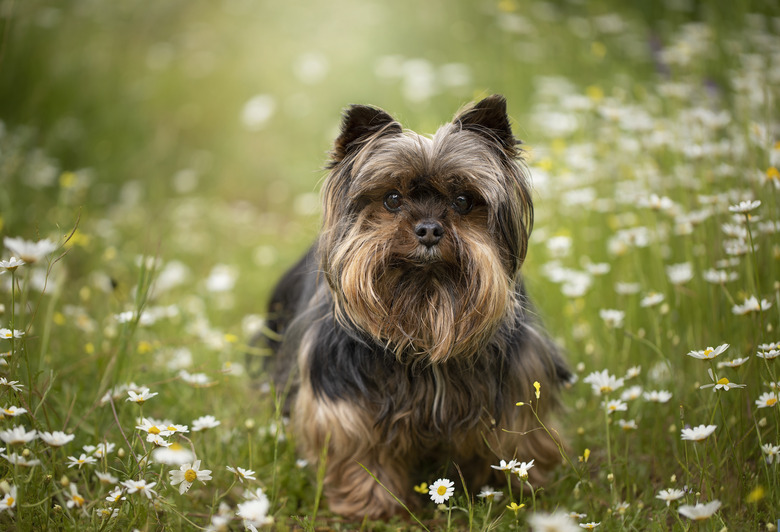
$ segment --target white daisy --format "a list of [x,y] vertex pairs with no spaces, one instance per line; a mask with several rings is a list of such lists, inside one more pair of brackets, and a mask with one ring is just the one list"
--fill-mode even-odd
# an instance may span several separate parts
[[243,483],[244,479],[250,480],[256,480],[255,471],[246,469],[239,467],[234,468],[230,466],[226,466],[227,470],[237,475],[238,479]]
[[761,394],[755,402],[757,408],[764,408],[777,406],[776,405],[778,401],[778,396],[776,392],[766,392]]
[[178,471],[174,470],[169,472],[171,478],[170,482],[172,486],[179,484],[179,492],[182,494],[189,490],[193,483],[197,480],[204,482],[212,479],[211,474],[211,470],[200,470],[200,460],[196,460],[191,464],[183,464]]
[[0,439],[7,444],[11,445],[18,444],[25,444],[37,438],[37,431],[34,429],[28,432],[23,426],[17,426],[7,430],[0,431]]
[[671,501],[677,500],[683,497],[685,493],[683,490],[673,488],[671,489],[660,490],[655,498],[665,501],[667,506],[669,506]]
[[221,422],[217,420],[213,415],[207,415],[199,417],[192,422],[192,431],[196,432],[212,428],[219,426]]
[[672,393],[668,391],[664,390],[657,390],[659,391],[652,390],[654,391],[644,392],[643,395],[644,399],[651,402],[664,403],[668,402],[672,398]]
[[61,431],[56,431],[51,433],[49,432],[43,432],[39,433],[39,437],[47,444],[53,447],[59,447],[64,445],[75,439],[75,435],[65,433]]
[[454,493],[454,483],[446,478],[439,479],[429,486],[429,493],[431,500],[438,504],[442,504],[450,498]]
[[20,259],[26,263],[33,264],[39,261],[58,248],[57,245],[48,239],[44,239],[36,242],[28,241],[21,238],[16,238],[4,237],[4,246]]
[[151,499],[153,495],[157,497],[157,493],[152,488],[158,483],[156,482],[148,483],[144,480],[133,480],[131,479],[120,483],[127,488],[127,493],[130,494],[138,492],[140,494],[146,495],[147,499]]
[[701,441],[713,434],[717,427],[714,425],[701,425],[691,428],[683,428],[681,431],[681,439],[691,441]]
[[731,345],[727,343],[724,343],[715,348],[709,347],[703,350],[693,350],[687,353],[688,356],[702,360],[710,360],[715,358],[727,350]]
[[710,517],[720,508],[721,504],[719,500],[716,499],[706,504],[698,503],[694,506],[688,505],[683,505],[678,508],[678,512],[682,515],[692,520],[699,521],[708,519]]

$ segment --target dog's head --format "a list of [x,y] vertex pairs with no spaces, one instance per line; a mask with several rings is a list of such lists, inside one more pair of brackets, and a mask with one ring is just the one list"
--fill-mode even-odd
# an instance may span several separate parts
[[518,142],[512,134],[503,97],[493,95],[458,113],[455,118],[430,137],[403,130],[400,124],[381,109],[355,105],[345,112],[340,135],[335,142],[329,174],[323,188],[325,214],[320,244],[322,266],[334,298],[337,318],[343,324],[384,344],[400,357],[425,357],[434,364],[455,356],[467,357],[476,352],[516,308],[515,284],[526,252],[533,215],[528,179],[519,161]]

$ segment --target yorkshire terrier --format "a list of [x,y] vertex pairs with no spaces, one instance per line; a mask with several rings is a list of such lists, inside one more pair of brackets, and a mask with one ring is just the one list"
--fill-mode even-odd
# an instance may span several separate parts
[[431,137],[408,131],[382,109],[355,104],[344,113],[340,134],[335,142],[323,187],[324,217],[320,236],[305,256],[282,279],[271,297],[268,326],[274,332],[269,367],[278,391],[285,390],[295,437],[303,456],[314,464],[326,456],[324,487],[331,511],[353,518],[386,518],[402,509],[395,497],[413,507],[413,485],[456,465],[470,486],[478,488],[498,472],[490,467],[501,459],[535,460],[529,480],[539,483],[560,459],[558,433],[542,429],[530,410],[515,404],[534,398],[533,382],[539,381],[543,396],[534,406],[546,426],[550,412],[557,406],[559,386],[571,376],[560,353],[539,324],[520,275],[534,218],[529,178],[501,96],[494,95],[465,108]]

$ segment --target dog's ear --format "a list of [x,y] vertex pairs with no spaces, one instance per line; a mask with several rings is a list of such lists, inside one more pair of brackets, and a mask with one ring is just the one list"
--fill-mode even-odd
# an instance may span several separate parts
[[331,166],[334,166],[340,162],[353,150],[357,148],[368,139],[376,135],[398,134],[402,133],[402,126],[386,112],[378,108],[362,105],[352,105],[346,111],[343,116],[340,135],[335,141],[331,156]]
[[510,154],[516,153],[516,146],[521,142],[514,137],[506,109],[506,100],[503,96],[495,94],[486,98],[458,113],[452,122],[465,130],[473,131],[497,143]]

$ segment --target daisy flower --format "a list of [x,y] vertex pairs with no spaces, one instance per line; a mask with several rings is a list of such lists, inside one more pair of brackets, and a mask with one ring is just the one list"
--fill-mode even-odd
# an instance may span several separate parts
[[28,459],[22,455],[17,455],[15,452],[10,454],[0,454],[4,458],[10,463],[16,465],[24,467],[33,467],[41,464],[40,460],[36,459]]
[[24,332],[19,330],[13,330],[6,328],[0,328],[0,338],[6,339],[19,338],[24,337]]
[[732,313],[736,315],[745,315],[754,312],[759,312],[767,310],[772,306],[771,302],[765,299],[761,299],[760,302],[756,296],[751,296],[745,300],[742,305],[735,304],[732,308]]
[[118,478],[107,472],[105,473],[96,471],[95,474],[99,480],[103,484],[115,484],[118,482]]
[[712,387],[714,392],[721,389],[727,391],[733,388],[743,388],[747,385],[741,384],[732,383],[725,377],[720,378],[716,380],[717,377],[713,373],[712,369],[708,369],[708,373],[713,382],[712,384],[701,385],[699,389],[703,389]]
[[494,501],[498,502],[503,496],[503,492],[495,490],[489,486],[484,486],[481,490],[477,495],[478,498],[484,499],[490,501]]
[[766,454],[766,463],[771,464],[778,460],[778,456],[780,453],[780,445],[775,445],[768,443],[761,446],[762,451],[765,456]]
[[244,479],[251,480],[256,480],[255,471],[246,469],[239,467],[234,468],[230,466],[226,466],[227,470],[237,475],[238,479],[243,483]]
[[637,385],[629,388],[624,391],[621,395],[621,400],[626,401],[634,400],[641,396],[642,392],[642,387]]
[[217,420],[213,415],[205,415],[193,420],[192,425],[192,431],[194,432],[201,431],[219,426],[221,422]]
[[11,445],[18,444],[26,444],[33,440],[37,437],[37,431],[34,429],[28,432],[23,426],[17,426],[8,430],[0,431],[0,439],[7,444]]
[[126,497],[124,495],[124,489],[120,488],[121,487],[117,487],[109,493],[105,500],[113,504],[118,502],[122,500],[126,500]]
[[728,367],[733,368],[738,367],[742,365],[749,360],[749,357],[743,357],[727,361],[718,362],[717,367],[719,368]]
[[600,316],[605,323],[608,328],[619,328],[623,326],[623,322],[625,317],[625,312],[620,310],[612,309],[602,309],[598,312]]
[[693,350],[687,353],[688,356],[702,360],[710,360],[715,358],[724,352],[729,348],[730,344],[725,343],[720,345],[716,348],[708,347],[703,350]]
[[205,373],[199,373],[191,374],[185,370],[181,369],[178,374],[179,378],[185,382],[195,387],[207,387],[214,383]]
[[683,263],[675,264],[666,267],[667,276],[672,284],[677,285],[681,285],[686,283],[693,279],[694,275],[693,268],[690,262]]
[[513,473],[517,475],[522,480],[527,480],[529,471],[534,465],[534,458],[529,462],[518,462],[512,470]]
[[773,349],[757,352],[756,355],[757,357],[762,358],[766,360],[770,360],[775,358],[780,355],[780,349]]
[[238,504],[236,514],[237,516],[242,518],[244,527],[256,531],[257,527],[261,527],[273,523],[272,519],[268,514],[270,507],[270,503],[267,497],[259,487],[255,492],[248,492],[249,496],[245,502]]
[[750,212],[756,209],[762,204],[760,200],[749,201],[751,200],[746,200],[734,205],[732,205],[728,208],[730,212],[740,214],[745,214]]
[[682,515],[692,520],[699,521],[708,519],[720,508],[721,504],[719,500],[716,499],[706,504],[698,503],[694,506],[688,505],[682,505],[678,508],[678,512]]
[[17,499],[17,489],[15,485],[11,485],[9,492],[5,494],[2,500],[0,500],[0,513],[5,510],[9,510],[10,513],[15,508]]
[[681,431],[681,439],[691,441],[699,441],[703,440],[713,434],[717,426],[713,425],[700,425],[693,428],[683,428]]
[[726,284],[724,283],[737,280],[739,276],[736,272],[732,272],[723,270],[712,269],[708,269],[703,272],[702,276],[704,280],[712,284]]
[[132,390],[127,391],[129,397],[125,400],[135,402],[138,404],[142,404],[149,399],[157,395],[159,392],[151,392],[148,388],[144,388],[138,393]]
[[4,271],[15,271],[19,267],[27,263],[22,260],[13,256],[7,260],[0,260],[0,268]]
[[454,492],[454,483],[446,478],[439,479],[429,486],[429,493],[431,500],[438,504],[442,504],[452,496]]
[[159,435],[155,434],[148,434],[146,441],[153,444],[158,447],[168,447],[172,445],[172,444]]
[[25,262],[31,264],[38,262],[52,252],[57,249],[57,245],[52,241],[45,239],[35,242],[25,240],[21,238],[16,238],[4,237],[4,246],[20,259]]
[[608,401],[602,403],[607,413],[610,414],[617,411],[626,411],[628,407],[627,403],[621,400],[617,399]]
[[601,522],[590,522],[588,523],[580,523],[579,526],[584,529],[592,530],[599,526]]
[[84,451],[93,455],[98,458],[102,458],[115,450],[115,444],[110,442],[101,442],[94,446],[90,445],[86,445],[82,447]]
[[[21,391],[24,386],[24,385],[19,383],[19,381],[9,381],[4,377],[0,377],[0,385],[9,387],[15,391]],[[0,335],[1,338],[3,336],[1,335]]]
[[773,407],[777,404],[778,400],[778,396],[776,392],[766,392],[761,394],[755,402],[757,408],[762,408]]
[[26,409],[14,406],[9,406],[2,409],[2,416],[14,417],[19,416],[27,412]]
[[170,482],[172,486],[179,484],[179,492],[182,494],[189,490],[193,483],[197,480],[204,482],[212,479],[211,474],[211,470],[200,470],[200,460],[196,460],[191,464],[183,464],[178,471],[170,471],[169,473],[171,478]]
[[143,418],[141,424],[136,426],[136,429],[141,430],[149,434],[153,434],[163,436],[170,436],[173,432],[166,427],[161,424],[153,423],[150,419]]
[[195,457],[194,453],[189,449],[176,442],[174,442],[167,446],[159,446],[152,451],[152,458],[154,462],[170,465],[175,465],[179,466],[193,461]]
[[67,508],[83,508],[86,501],[77,491],[77,487],[75,483],[70,483],[70,494],[66,503]]
[[144,480],[133,480],[131,479],[120,483],[127,488],[127,493],[130,494],[138,492],[140,494],[146,495],[147,499],[151,499],[153,495],[157,497],[157,493],[152,489],[157,483],[157,482],[148,483]]
[[595,395],[599,396],[613,391],[622,387],[624,383],[624,379],[615,377],[614,375],[610,375],[607,369],[600,372],[593,372],[583,379],[583,382],[590,384]]
[[619,419],[618,423],[622,430],[626,431],[627,432],[638,429],[638,426],[635,420],[627,420]]
[[685,493],[683,490],[677,489],[672,488],[667,490],[660,490],[655,498],[665,501],[667,506],[669,506],[671,501],[677,500],[683,497]]
[[625,380],[629,380],[638,377],[641,373],[641,366],[633,366],[627,370],[626,374],[624,378]]
[[640,306],[646,308],[658,305],[665,300],[664,294],[656,292],[650,292],[644,297],[640,300]]
[[672,393],[668,391],[664,390],[652,390],[654,391],[644,392],[643,395],[644,399],[650,402],[665,403],[669,401],[672,397]]
[[534,532],[578,532],[580,529],[569,516],[568,514],[558,511],[550,514],[540,512],[532,514],[529,518],[528,522]]
[[70,435],[60,431],[51,432],[39,432],[39,438],[49,445],[53,447],[59,447],[64,445],[75,439],[75,435]]
[[87,464],[91,465],[96,463],[97,459],[91,456],[89,456],[84,453],[82,453],[78,459],[73,456],[69,456],[68,459],[69,460],[68,467],[71,468],[77,466],[80,470],[82,465]]
[[491,468],[501,471],[510,471],[515,468],[518,462],[514,459],[507,462],[501,459],[499,465],[491,465]]

